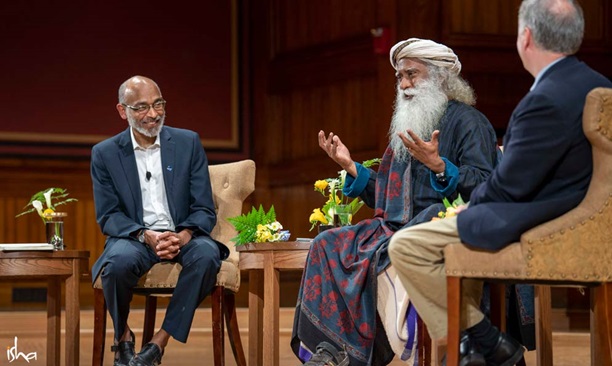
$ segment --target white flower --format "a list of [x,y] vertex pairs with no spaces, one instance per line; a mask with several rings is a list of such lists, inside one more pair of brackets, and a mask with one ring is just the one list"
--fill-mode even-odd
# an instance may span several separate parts
[[347,171],[345,170],[343,170],[339,172],[340,180],[340,186],[343,188],[346,180]]
[[272,231],[276,232],[282,229],[283,228],[281,224],[277,221],[276,221],[272,223],[267,225]]
[[32,205],[37,211],[40,216],[44,215],[43,214],[43,206],[41,202],[37,200],[33,200],[35,201],[32,201]]
[[47,208],[52,208],[51,200],[51,196],[54,190],[54,188],[50,188],[47,192],[44,193],[44,198],[45,196]]

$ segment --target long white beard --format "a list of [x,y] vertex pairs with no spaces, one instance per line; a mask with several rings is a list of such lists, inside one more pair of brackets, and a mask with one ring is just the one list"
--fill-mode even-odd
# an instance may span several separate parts
[[154,119],[159,122],[155,128],[151,129],[147,129],[140,126],[138,122],[133,116],[127,115],[127,119],[131,127],[137,131],[145,136],[150,137],[156,137],[159,133],[164,124],[165,118],[165,114],[163,115],[159,115]]
[[395,158],[401,161],[408,161],[410,156],[402,141],[397,134],[401,132],[410,138],[405,131],[410,129],[420,138],[425,141],[430,141],[432,132],[439,128],[440,120],[446,109],[448,100],[447,96],[441,90],[436,83],[431,80],[423,80],[416,87],[405,90],[407,95],[413,95],[412,99],[406,99],[403,92],[398,85],[396,96],[395,109],[393,114],[389,133],[390,139],[390,145],[395,154]]

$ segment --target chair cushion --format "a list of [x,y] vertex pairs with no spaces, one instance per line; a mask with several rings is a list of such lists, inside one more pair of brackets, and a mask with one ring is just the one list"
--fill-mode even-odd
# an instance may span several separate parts
[[[153,289],[174,288],[178,279],[178,276],[182,267],[177,263],[163,262],[153,266],[145,276],[141,277],[136,289]],[[238,291],[240,284],[240,272],[237,266],[230,261],[222,261],[221,268],[217,276],[217,280],[216,285],[224,287],[234,292]],[[101,289],[102,287],[100,275],[94,284],[94,288]]]
[[[455,244],[447,245],[444,250],[445,260],[445,268],[447,276],[464,276],[472,278],[499,278],[518,279],[529,278],[532,274],[528,269],[526,260],[523,256],[520,243],[514,243],[497,252],[481,250],[461,244]],[[475,262],[479,265],[474,266]]]

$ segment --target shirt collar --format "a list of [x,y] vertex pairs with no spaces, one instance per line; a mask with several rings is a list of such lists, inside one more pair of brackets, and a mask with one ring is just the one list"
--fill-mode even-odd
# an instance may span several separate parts
[[565,58],[567,57],[565,56],[562,57],[552,62],[542,69],[538,74],[535,79],[533,84],[530,89],[530,91],[533,91],[537,85],[541,80],[542,76],[553,66]]
[[[146,149],[138,144],[136,140],[134,134],[133,129],[134,128],[130,127],[130,135],[132,142],[132,143],[134,150],[140,149],[145,150],[147,150]],[[155,141],[151,147],[159,147],[160,145],[160,140],[159,133],[156,137]]]

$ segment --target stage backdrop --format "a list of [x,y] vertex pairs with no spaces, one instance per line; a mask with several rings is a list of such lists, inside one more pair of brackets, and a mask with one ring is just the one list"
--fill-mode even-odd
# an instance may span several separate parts
[[237,12],[234,1],[183,1],[179,2],[110,0],[101,2],[79,1],[47,1],[43,2],[5,1],[0,4],[3,21],[0,25],[0,85],[2,92],[0,107],[0,156],[88,157],[92,145],[125,129],[128,123],[118,116],[116,109],[118,87],[125,79],[138,74],[150,77],[158,83],[167,102],[166,124],[194,130],[199,133],[211,160],[231,160],[245,157],[247,152],[246,131],[241,128],[238,117]]

